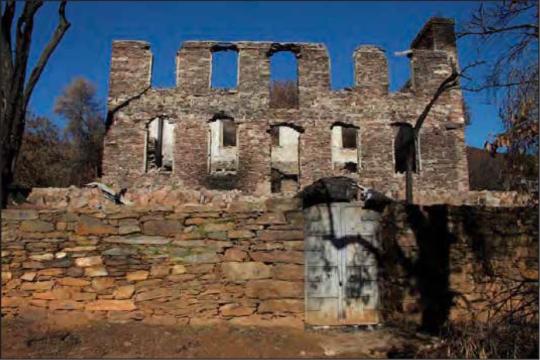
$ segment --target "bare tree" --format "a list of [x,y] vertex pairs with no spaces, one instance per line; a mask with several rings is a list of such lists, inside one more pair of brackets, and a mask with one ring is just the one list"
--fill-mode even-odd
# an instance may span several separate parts
[[100,105],[96,98],[96,90],[94,85],[85,78],[80,77],[75,79],[65,88],[60,96],[56,99],[54,111],[65,118],[68,121],[65,129],[65,134],[71,145],[70,163],[72,170],[70,178],[70,183],[80,186],[94,180],[99,176],[100,170],[103,138],[105,130],[105,126]]
[[2,1],[1,8],[0,45],[0,67],[1,71],[0,92],[0,136],[1,148],[0,152],[1,184],[1,206],[5,207],[7,201],[8,189],[13,180],[17,156],[21,145],[25,124],[25,118],[29,101],[33,91],[42,73],[52,54],[68,29],[70,25],[66,18],[65,13],[66,0],[60,2],[58,11],[59,17],[59,22],[53,36],[42,51],[27,80],[26,79],[31,42],[34,28],[34,19],[44,0],[30,0],[26,1],[17,22],[13,22],[16,10],[16,1],[12,0]]
[[64,139],[59,128],[47,118],[28,115],[26,122],[24,134],[18,158],[14,179],[14,185],[28,189],[36,186],[47,187],[61,187],[70,185],[69,180],[72,169],[69,157],[71,145]]
[[530,164],[537,164],[538,158],[531,160],[531,155],[538,155],[538,109],[539,105],[538,86],[538,37],[539,33],[538,18],[538,0],[514,0],[506,1],[489,2],[480,5],[458,33],[458,38],[468,37],[477,40],[479,56],[484,58],[486,67],[481,75],[464,86],[464,90],[479,92],[486,92],[499,107],[499,115],[505,130],[485,143],[485,148],[494,153],[502,146],[508,150],[509,169],[515,179],[519,180],[525,176],[531,176],[531,171],[537,174],[539,168]]
[[270,106],[274,108],[294,108],[298,107],[298,86],[296,81],[291,80],[287,80],[281,81],[277,80],[271,82],[270,89]]

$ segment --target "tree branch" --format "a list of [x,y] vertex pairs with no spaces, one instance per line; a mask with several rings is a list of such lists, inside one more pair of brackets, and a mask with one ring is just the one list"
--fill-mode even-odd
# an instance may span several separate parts
[[452,73],[443,81],[441,83],[435,92],[431,99],[417,119],[416,123],[414,127],[415,136],[417,136],[424,122],[432,108],[440,96],[447,91],[454,88],[458,85],[458,81],[460,77],[466,77],[465,72],[469,69],[485,63],[484,61],[476,61],[464,67],[461,71],[457,72],[456,66],[454,62],[451,63]]
[[65,12],[66,0],[62,0],[59,7],[59,23],[51,39],[41,54],[39,59],[32,71],[29,78],[24,91],[24,105],[28,104],[30,96],[34,88],[50,57],[61,40],[71,24],[66,20]]
[[530,30],[530,29],[534,30],[534,33],[529,33],[527,34],[532,35],[538,38],[538,34],[539,26],[532,24],[522,24],[518,25],[510,26],[498,28],[490,27],[482,27],[482,30],[478,31],[467,31],[455,33],[458,39],[469,35],[486,36],[498,33],[519,30],[526,30],[524,29]]
[[[2,14],[1,24],[2,40],[6,42],[6,47],[3,49],[5,50],[9,49],[10,53],[11,53],[11,31],[12,22],[15,12],[15,0],[9,0],[6,5],[3,15]],[[11,54],[9,58],[11,59]]]

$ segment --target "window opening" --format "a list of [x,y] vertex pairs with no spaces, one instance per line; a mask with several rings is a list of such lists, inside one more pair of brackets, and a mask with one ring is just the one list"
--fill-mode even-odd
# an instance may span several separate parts
[[356,149],[357,147],[357,129],[353,127],[342,127],[342,147],[346,149]]
[[275,108],[298,108],[298,67],[296,53],[300,50],[295,47],[293,51],[282,45],[283,48],[275,48],[278,49],[270,52],[270,107]]
[[237,142],[236,139],[236,125],[233,120],[225,119],[221,120],[222,128],[222,146],[225,147],[235,147]]
[[238,82],[238,50],[234,44],[225,44],[217,44],[211,49],[212,55],[211,82],[211,87],[215,89],[233,89],[237,88]]
[[172,171],[173,161],[173,150],[174,126],[162,118],[156,118],[149,123],[147,127],[146,161],[146,171],[154,170],[167,171]]
[[397,123],[394,125],[398,127],[394,142],[395,173],[405,173],[407,170],[407,165],[410,156],[411,170],[416,173],[417,171],[417,142],[414,135],[414,129],[409,123]]

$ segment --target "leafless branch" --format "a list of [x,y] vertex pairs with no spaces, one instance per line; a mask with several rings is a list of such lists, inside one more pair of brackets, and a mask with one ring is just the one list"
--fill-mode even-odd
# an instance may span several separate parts
[[66,0],[62,0],[59,6],[59,23],[51,39],[41,54],[39,59],[31,73],[24,92],[24,98],[25,104],[27,104],[31,94],[42,72],[50,57],[59,43],[70,26],[70,23],[66,20],[65,12]]
[[534,36],[538,38],[538,34],[539,28],[537,25],[531,24],[522,24],[518,25],[510,26],[498,28],[488,27],[482,30],[478,31],[469,31],[457,32],[456,35],[458,39],[469,35],[485,36],[494,34],[498,33],[514,31],[527,29],[534,30],[534,33],[528,33],[526,34]]

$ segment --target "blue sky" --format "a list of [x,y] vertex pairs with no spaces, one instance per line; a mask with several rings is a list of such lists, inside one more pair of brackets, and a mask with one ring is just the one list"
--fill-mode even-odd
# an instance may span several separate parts
[[[153,85],[159,87],[174,87],[175,55],[182,42],[188,40],[219,40],[223,41],[250,40],[320,42],[326,44],[330,55],[332,88],[337,89],[353,86],[352,53],[359,44],[376,44],[386,49],[389,65],[391,91],[397,90],[409,77],[408,58],[395,56],[393,52],[405,50],[427,19],[432,16],[454,17],[458,23],[467,20],[479,3],[471,1],[392,2],[388,1],[370,2],[305,1],[297,2],[274,1],[262,2],[222,2],[96,1],[68,2],[67,16],[72,24],[50,61],[35,89],[31,102],[31,110],[38,115],[48,116],[62,127],[64,121],[53,114],[54,99],[75,76],[84,76],[96,84],[101,101],[106,102],[111,44],[114,39],[133,39],[150,41],[154,57]],[[466,94],[466,98],[472,112],[473,122],[466,130],[466,140],[469,145],[480,147],[489,133],[495,133],[501,130],[496,107],[487,103],[488,97],[484,94]],[[56,27],[58,3],[47,1],[38,14],[32,48],[31,61],[36,58]],[[476,48],[468,39],[458,42],[461,66],[475,61]],[[285,60],[272,65],[286,77],[290,74],[283,65]]]

